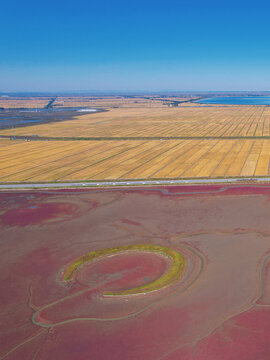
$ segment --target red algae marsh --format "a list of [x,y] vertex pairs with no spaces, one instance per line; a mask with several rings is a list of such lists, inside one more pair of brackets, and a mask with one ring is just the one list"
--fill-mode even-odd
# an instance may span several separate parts
[[25,191],[1,191],[0,197],[0,360],[30,359],[55,359],[136,360],[140,359],[163,360],[270,360],[270,185],[212,185],[140,188]]

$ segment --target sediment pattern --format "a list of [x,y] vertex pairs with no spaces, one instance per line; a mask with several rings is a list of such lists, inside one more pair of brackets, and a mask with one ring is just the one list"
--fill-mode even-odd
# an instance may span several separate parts
[[156,280],[150,283],[136,288],[123,291],[119,292],[107,292],[103,295],[133,295],[137,294],[150,292],[155,291],[170,285],[179,279],[185,270],[186,262],[185,258],[178,252],[166,247],[154,245],[130,245],[128,246],[124,246],[93,251],[81,257],[73,262],[66,270],[64,276],[64,280],[67,281],[71,280],[75,275],[76,270],[81,266],[92,261],[104,256],[116,254],[122,252],[139,251],[155,253],[161,254],[169,257],[172,261],[169,271]]
[[[164,360],[214,360],[221,357],[225,360],[268,360],[270,335],[269,318],[270,291],[269,286],[270,253],[269,242],[270,233],[269,214],[270,186],[253,184],[232,186],[228,185],[137,188],[14,192],[1,192],[0,214],[1,228],[1,257],[0,288],[1,292],[0,337],[0,360],[35,359],[43,360],[58,359],[74,359],[74,350],[79,359],[93,358],[98,360],[127,358],[131,360],[143,359]],[[164,249],[172,250],[184,257],[185,265],[182,275],[168,286],[136,296],[118,296],[114,294],[152,284],[173,268],[174,260]],[[143,248],[130,251],[135,244],[140,244]],[[94,248],[95,257],[87,252]],[[103,296],[110,291],[114,296]]]

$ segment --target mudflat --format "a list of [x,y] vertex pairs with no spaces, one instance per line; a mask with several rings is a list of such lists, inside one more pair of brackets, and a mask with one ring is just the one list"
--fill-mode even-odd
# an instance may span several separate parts
[[[0,307],[0,359],[75,359],[119,359],[210,360],[223,359],[268,360],[270,349],[270,288],[269,284],[270,272],[270,185],[238,185],[195,186],[47,191],[17,191],[0,193]],[[179,276],[162,283],[158,280],[171,273],[175,264],[181,268]],[[67,268],[72,270],[67,278]]]

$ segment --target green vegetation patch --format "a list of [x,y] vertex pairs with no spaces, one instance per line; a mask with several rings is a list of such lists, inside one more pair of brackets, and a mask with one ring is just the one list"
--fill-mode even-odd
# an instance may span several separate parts
[[65,271],[64,278],[65,281],[69,281],[73,279],[75,275],[77,269],[84,264],[104,256],[115,254],[123,252],[136,251],[143,251],[147,252],[156,253],[169,257],[172,261],[171,266],[168,271],[159,278],[154,281],[136,288],[131,289],[118,292],[108,292],[103,295],[133,295],[143,293],[152,292],[168,286],[174,283],[183,275],[186,265],[186,261],[183,255],[176,251],[172,249],[166,247],[155,245],[147,245],[131,245],[105,249],[93,251],[89,253],[82,256],[69,265]]

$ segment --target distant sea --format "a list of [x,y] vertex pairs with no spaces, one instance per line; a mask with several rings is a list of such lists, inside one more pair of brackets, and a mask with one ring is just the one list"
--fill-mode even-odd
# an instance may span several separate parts
[[270,105],[270,96],[241,96],[237,97],[216,97],[204,99],[196,101],[197,103],[206,104],[214,104],[235,105]]

